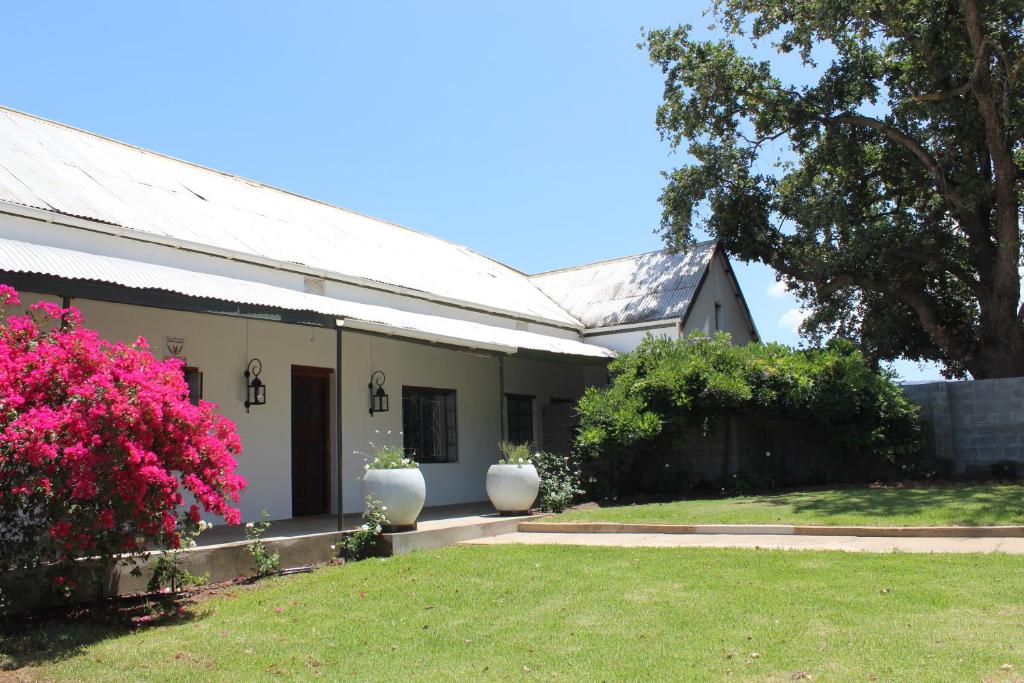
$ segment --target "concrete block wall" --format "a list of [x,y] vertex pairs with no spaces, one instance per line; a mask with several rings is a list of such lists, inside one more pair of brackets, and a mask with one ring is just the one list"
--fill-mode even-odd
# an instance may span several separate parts
[[904,391],[909,398],[922,407],[922,413],[930,422],[935,458],[949,463],[953,476],[972,477],[986,477],[991,475],[993,465],[1015,463],[1018,476],[1024,476],[1024,377],[1013,378],[956,382],[939,382],[905,386]]

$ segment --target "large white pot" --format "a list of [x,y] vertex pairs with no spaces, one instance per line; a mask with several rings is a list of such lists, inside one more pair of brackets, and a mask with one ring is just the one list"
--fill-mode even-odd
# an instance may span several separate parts
[[492,503],[498,512],[505,513],[525,513],[529,511],[537,497],[539,489],[540,479],[535,466],[531,464],[496,464],[489,467],[486,479],[486,491]]
[[379,500],[386,509],[383,514],[388,525],[394,527],[414,527],[425,501],[425,481],[419,468],[404,468],[400,469],[366,469],[363,479],[362,489],[364,501],[368,496],[375,500]]

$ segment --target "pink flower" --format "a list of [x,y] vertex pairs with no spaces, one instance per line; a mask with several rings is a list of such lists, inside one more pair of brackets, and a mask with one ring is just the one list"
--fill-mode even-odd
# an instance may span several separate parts
[[[215,412],[217,407],[210,403],[190,404],[179,360],[161,361],[152,356],[143,338],[130,345],[107,342],[83,325],[80,311],[44,302],[31,306],[28,315],[8,317],[0,323],[0,487],[6,509],[13,514],[32,512],[16,506],[41,505],[39,534],[55,541],[36,545],[48,549],[49,556],[40,559],[69,567],[83,553],[108,557],[124,552],[139,553],[149,544],[178,547],[178,521],[199,519],[200,507],[235,524],[240,518],[234,505],[247,482],[234,471],[242,446],[233,424]],[[0,305],[20,303],[16,291],[0,284]],[[187,491],[199,502],[186,511],[180,507]]]

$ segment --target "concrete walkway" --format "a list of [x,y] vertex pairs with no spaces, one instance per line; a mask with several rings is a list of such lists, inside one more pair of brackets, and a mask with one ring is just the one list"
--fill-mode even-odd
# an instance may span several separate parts
[[595,533],[554,533],[516,532],[499,536],[463,541],[467,544],[500,544],[612,546],[621,547],[726,547],[805,550],[831,550],[873,552],[958,553],[982,553],[1001,552],[1024,555],[1024,538],[966,538],[962,537],[922,538],[836,536],[795,536],[726,534],[704,535],[671,534]]

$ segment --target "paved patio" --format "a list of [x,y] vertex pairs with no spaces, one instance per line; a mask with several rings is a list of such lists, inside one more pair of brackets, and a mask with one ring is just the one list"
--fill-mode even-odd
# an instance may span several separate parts
[[[424,508],[419,518],[418,531],[425,531],[456,527],[468,526],[502,519],[488,502]],[[272,520],[272,525],[263,538],[269,540],[292,538],[339,531],[337,515],[313,515],[280,520]],[[197,546],[205,547],[231,543],[245,540],[244,526],[240,525],[234,526],[218,525],[200,535],[197,539]],[[355,529],[363,523],[361,514],[345,514],[343,530]]]
[[630,547],[727,547],[806,550],[830,550],[872,552],[955,553],[982,553],[1001,552],[1024,555],[1024,538],[970,538],[958,537],[936,538],[863,537],[851,536],[793,536],[726,534],[706,535],[610,533],[560,533],[517,532],[493,537],[467,540],[466,544],[544,544]]

